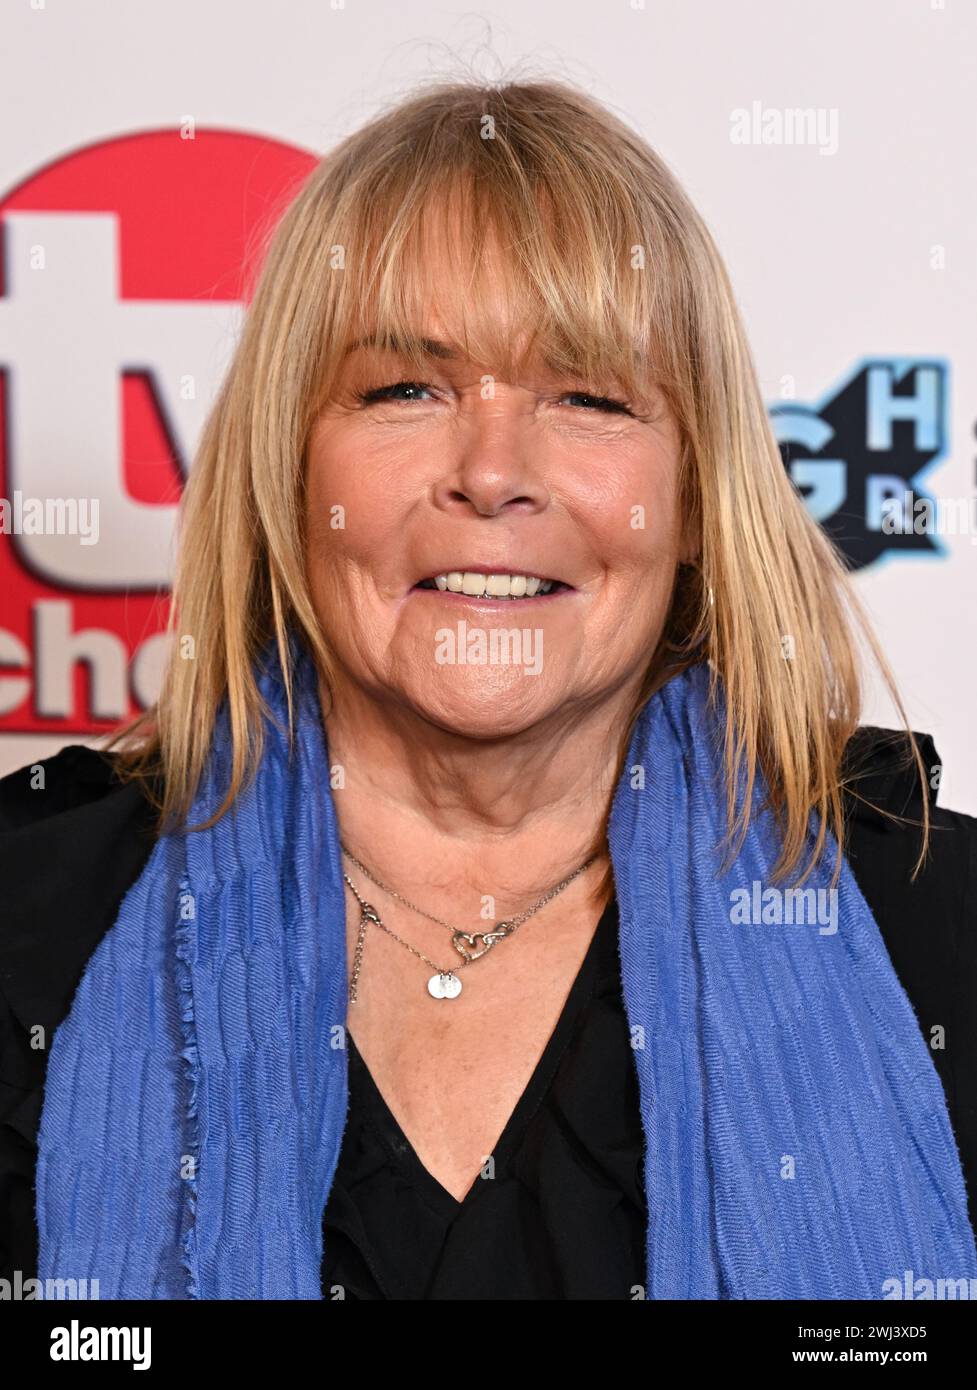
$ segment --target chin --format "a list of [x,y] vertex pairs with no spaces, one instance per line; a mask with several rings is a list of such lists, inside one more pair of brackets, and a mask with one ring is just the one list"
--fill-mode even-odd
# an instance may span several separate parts
[[438,695],[430,690],[407,694],[406,699],[418,715],[438,728],[463,738],[486,741],[515,736],[537,725],[557,708],[561,701],[546,698],[545,690],[529,691],[524,688],[528,681],[540,679],[520,676],[517,684],[508,688],[482,683],[475,688],[460,689]]

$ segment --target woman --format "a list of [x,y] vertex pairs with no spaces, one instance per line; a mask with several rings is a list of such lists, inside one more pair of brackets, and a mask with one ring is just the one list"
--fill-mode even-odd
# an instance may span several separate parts
[[[13,910],[1,979],[20,1044],[33,1024],[58,1024],[47,1062],[17,1053],[20,1141],[35,1150],[39,1277],[99,1279],[101,1298],[706,1298],[883,1297],[887,1278],[977,1275],[959,1145],[975,1164],[972,1095],[954,1089],[975,1028],[955,988],[973,961],[963,872],[975,822],[932,806],[919,745],[859,728],[852,595],[839,562],[785,479],[723,267],[706,230],[668,170],[639,138],[587,97],[555,83],[430,88],[359,130],[317,168],[279,225],[185,495],[170,662],[158,707],[118,740],[111,759],[76,749],[49,761],[40,793],[21,772],[3,784]],[[914,1011],[951,1033],[946,1056],[931,1050]],[[926,954],[912,934],[911,902],[927,926]],[[34,1236],[21,1202],[13,1238]]]

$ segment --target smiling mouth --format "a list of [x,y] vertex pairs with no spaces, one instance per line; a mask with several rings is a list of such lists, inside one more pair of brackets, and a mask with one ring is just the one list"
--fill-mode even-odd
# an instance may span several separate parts
[[516,601],[542,597],[571,590],[571,586],[559,580],[533,575],[501,572],[449,571],[420,581],[414,588],[464,597],[506,600]]

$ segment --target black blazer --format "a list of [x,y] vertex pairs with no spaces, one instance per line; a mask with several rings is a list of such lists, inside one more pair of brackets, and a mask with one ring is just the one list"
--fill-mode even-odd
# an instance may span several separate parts
[[[35,1277],[37,1262],[34,1181],[47,1052],[56,1028],[66,1016],[87,962],[116,918],[121,901],[147,860],[154,840],[153,811],[137,785],[119,783],[110,756],[75,745],[42,762],[45,789],[33,789],[30,767],[0,781],[0,1278]],[[889,820],[885,812],[919,822],[922,794],[913,764],[907,764],[903,737],[865,726],[854,737],[846,753],[847,769],[857,774],[856,795],[846,796],[846,854],[914,1009],[942,1082],[966,1180],[971,1224],[977,1221],[977,818],[938,808],[927,787],[933,826],[931,858],[914,885],[908,880],[920,846],[916,825]],[[929,735],[917,735],[928,768],[939,761]]]

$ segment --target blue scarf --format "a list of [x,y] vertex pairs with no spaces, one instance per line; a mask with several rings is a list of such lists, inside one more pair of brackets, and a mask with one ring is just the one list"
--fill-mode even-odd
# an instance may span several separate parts
[[[959,1160],[938,1075],[874,920],[846,863],[833,909],[828,887],[834,844],[805,904],[769,890],[778,837],[759,805],[734,865],[717,877],[726,814],[718,736],[723,710],[708,706],[708,669],[701,665],[674,678],[642,708],[613,803],[609,839],[619,907],[623,991],[639,1083],[646,1148],[647,1298],[882,1298],[886,1279],[976,1277],[977,1261]],[[289,762],[282,672],[272,648],[258,662],[259,686],[271,712],[258,774],[232,810],[207,831],[163,835],[90,961],[49,1055],[37,1168],[40,1279],[98,1279],[101,1298],[319,1299],[323,1212],[337,1166],[347,1109],[345,904],[336,818],[314,666],[301,644],[292,641],[298,736]],[[190,823],[207,819],[228,784],[231,751],[227,710],[223,707]]]

